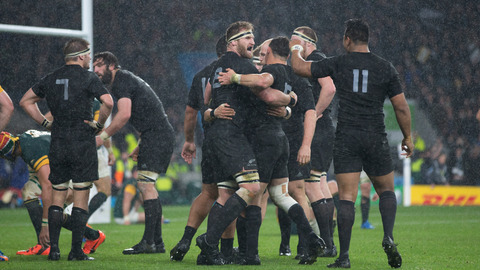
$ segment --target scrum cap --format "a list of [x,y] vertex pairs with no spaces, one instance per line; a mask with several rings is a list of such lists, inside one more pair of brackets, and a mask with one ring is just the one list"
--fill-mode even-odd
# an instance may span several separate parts
[[18,139],[18,138],[7,132],[4,131],[0,133],[0,156],[5,157],[11,157],[13,152],[14,152],[15,147],[15,143]]

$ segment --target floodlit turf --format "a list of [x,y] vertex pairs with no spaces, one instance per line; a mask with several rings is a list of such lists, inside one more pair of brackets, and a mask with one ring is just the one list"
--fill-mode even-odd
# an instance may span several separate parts
[[[163,235],[167,250],[166,254],[123,255],[122,250],[136,244],[143,235],[143,225],[122,226],[114,224],[96,224],[92,226],[106,233],[106,240],[92,256],[96,260],[89,262],[70,262],[66,260],[70,249],[71,233],[63,228],[60,242],[61,260],[56,262],[47,261],[46,256],[23,256],[15,255],[16,251],[33,246],[36,241],[34,230],[30,222],[26,209],[0,209],[0,250],[11,259],[7,262],[0,262],[0,269],[201,269],[205,267],[195,265],[199,249],[193,244],[182,262],[170,262],[168,252],[181,238],[190,206],[167,206],[163,208],[164,214],[171,222],[163,226]],[[480,207],[399,207],[394,234],[398,248],[403,258],[403,269],[480,269]],[[350,252],[352,269],[389,269],[387,258],[382,249],[381,244],[383,235],[380,216],[377,205],[371,207],[370,222],[376,227],[373,231],[360,229],[361,218],[358,206],[354,227]],[[292,257],[278,257],[280,238],[274,207],[269,205],[268,213],[260,232],[260,255],[263,265],[247,267],[253,269],[324,269],[328,263],[334,262],[333,258],[321,258],[312,266],[299,266],[294,258],[297,236],[292,236],[291,244],[293,253]],[[245,266],[228,265],[215,268],[230,269],[245,269]],[[200,227],[199,232],[205,232],[205,224]],[[335,232],[335,242],[338,248],[338,236]]]

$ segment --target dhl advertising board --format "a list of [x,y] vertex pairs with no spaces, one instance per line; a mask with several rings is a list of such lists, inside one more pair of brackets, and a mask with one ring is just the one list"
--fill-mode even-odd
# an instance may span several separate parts
[[449,206],[480,206],[480,187],[468,186],[441,186],[419,185],[413,185],[411,188],[411,205],[426,205]]

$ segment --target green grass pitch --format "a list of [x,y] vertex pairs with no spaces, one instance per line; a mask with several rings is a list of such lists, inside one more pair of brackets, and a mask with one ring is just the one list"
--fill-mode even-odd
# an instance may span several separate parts
[[[136,244],[143,235],[143,224],[127,226],[112,224],[94,224],[94,228],[102,230],[107,236],[105,243],[99,247],[94,255],[95,261],[85,262],[71,262],[66,260],[70,249],[71,233],[63,228],[60,240],[61,260],[55,262],[47,261],[46,256],[23,256],[15,255],[16,251],[35,245],[35,233],[28,216],[26,209],[0,209],[0,250],[11,259],[7,262],[0,262],[0,269],[203,269],[207,266],[196,266],[196,257],[200,250],[193,244],[182,262],[171,262],[168,256],[170,249],[181,239],[188,215],[189,206],[164,206],[163,213],[171,222],[163,226],[163,236],[167,250],[166,254],[123,255],[122,250]],[[425,207],[399,207],[394,231],[395,241],[403,258],[403,269],[480,269],[480,207]],[[376,228],[372,230],[360,230],[361,219],[359,206],[356,212],[356,220],[353,230],[350,254],[352,269],[389,269],[386,256],[383,251],[381,245],[383,234],[378,206],[372,206],[370,213],[370,221]],[[294,260],[297,237],[292,235],[291,245],[294,254],[290,257],[278,257],[278,251],[280,240],[274,205],[269,204],[267,215],[261,228],[259,248],[262,265],[247,267],[253,269],[326,269],[326,265],[334,261],[334,258],[319,258],[313,266],[297,265],[298,261]],[[215,267],[225,269],[243,269],[247,266],[228,265]],[[204,223],[197,232],[203,233],[207,229]],[[335,232],[335,243],[339,249],[337,232]]]

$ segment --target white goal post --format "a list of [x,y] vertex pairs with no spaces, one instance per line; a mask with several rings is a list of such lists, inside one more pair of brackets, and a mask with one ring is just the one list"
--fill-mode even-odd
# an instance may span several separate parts
[[24,34],[41,35],[48,36],[71,37],[77,37],[86,39],[90,43],[91,51],[92,56],[93,54],[93,0],[82,0],[81,8],[82,16],[82,30],[78,30],[57,28],[26,26],[20,25],[0,24],[0,32],[8,32],[20,34]]
[[[93,49],[93,0],[82,0],[81,8],[82,16],[81,15],[82,23],[82,29],[80,30],[67,29],[57,28],[41,27],[5,24],[0,24],[0,32],[7,32],[19,34],[25,34],[49,36],[66,37],[74,38],[74,37],[86,39],[90,44],[92,56],[94,54]],[[92,224],[97,223],[110,223],[111,196],[109,197],[105,203],[91,216],[88,222]],[[90,193],[90,200],[97,192],[95,186]],[[66,210],[68,212],[71,207],[70,205]]]

